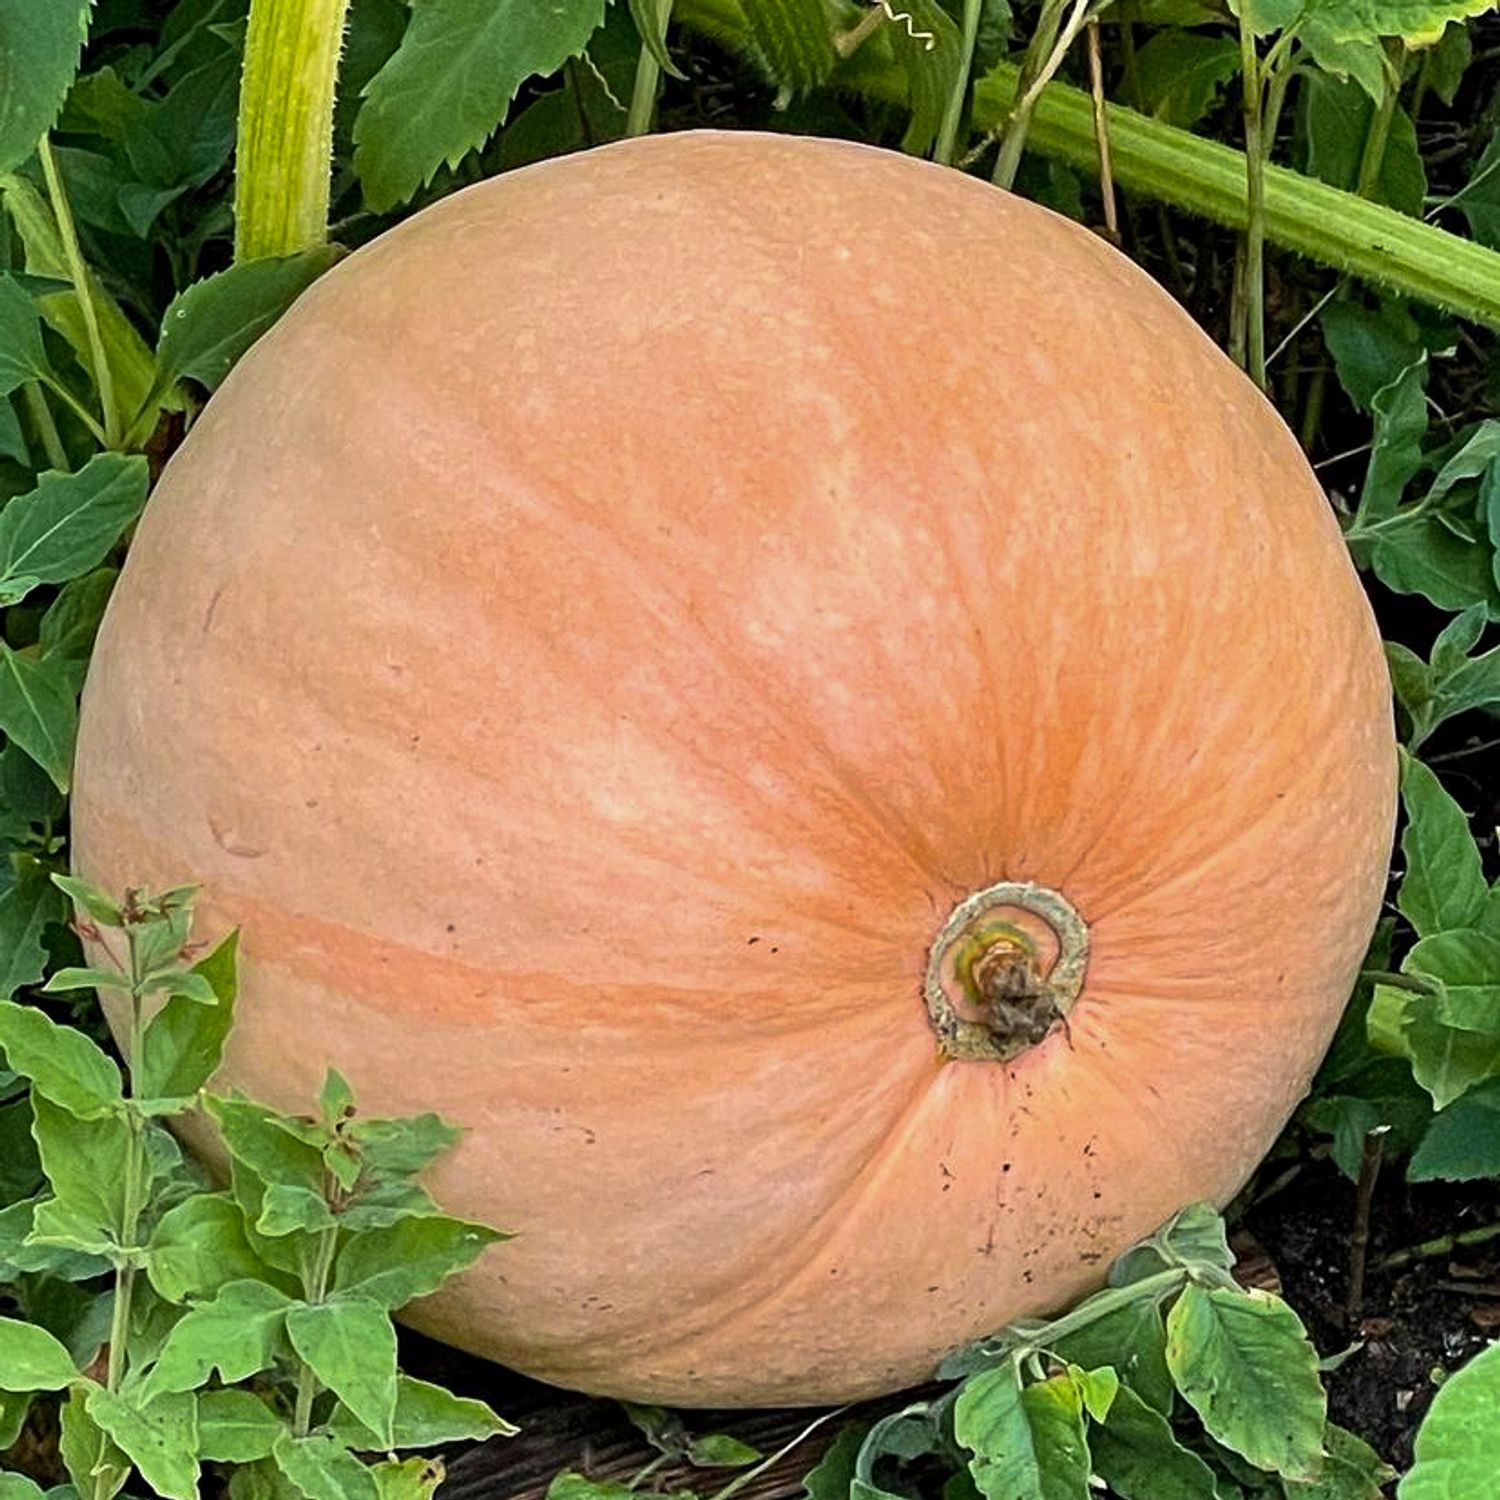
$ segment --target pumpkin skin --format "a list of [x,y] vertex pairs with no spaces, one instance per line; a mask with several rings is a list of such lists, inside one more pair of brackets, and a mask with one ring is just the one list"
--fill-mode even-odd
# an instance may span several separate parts
[[[946,1350],[1096,1286],[1112,1256],[1189,1200],[1231,1197],[1301,1097],[1340,1013],[1378,910],[1394,815],[1396,753],[1378,632],[1318,483],[1272,408],[1149,278],[1083,228],[965,176],[860,145],[705,132],[635,141],[522,170],[451,196],[360,251],[315,286],[229,377],[161,478],[108,611],[84,697],[74,807],[77,866],[106,887],[202,882],[201,932],[243,925],[241,1014],[221,1081],[283,1106],[306,1107],[333,1062],[372,1113],[437,1109],[469,1132],[431,1180],[443,1206],[520,1232],[409,1317],[418,1327],[567,1387],[682,1405],[842,1402],[924,1379]],[[956,904],[1002,880],[1059,891],[1088,925],[1087,972],[1068,1020],[1009,1062],[944,1056],[922,1000],[929,951]]]

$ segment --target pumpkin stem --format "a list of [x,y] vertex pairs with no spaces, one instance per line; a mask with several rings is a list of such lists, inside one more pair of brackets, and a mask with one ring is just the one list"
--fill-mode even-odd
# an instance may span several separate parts
[[1001,882],[970,895],[954,909],[930,950],[924,989],[930,1020],[943,1054],[950,1059],[1010,1061],[1067,1025],[1066,1017],[1081,992],[1089,953],[1088,928],[1072,905],[1059,892],[1033,883]]

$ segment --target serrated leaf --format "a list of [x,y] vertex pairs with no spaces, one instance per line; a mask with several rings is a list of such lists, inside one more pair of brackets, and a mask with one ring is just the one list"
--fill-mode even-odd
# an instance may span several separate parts
[[1438,1390],[1414,1441],[1414,1465],[1397,1488],[1399,1500],[1500,1500],[1500,1423],[1500,1345],[1492,1345],[1447,1379]]
[[39,6],[36,0],[0,0],[0,173],[10,173],[33,153],[39,139],[52,127],[73,80],[88,27],[90,0],[51,0]]
[[287,1430],[285,1422],[261,1399],[250,1391],[235,1389],[219,1389],[197,1393],[198,1454],[204,1460],[243,1464],[269,1457],[278,1437]]
[[144,456],[103,453],[95,455],[83,468],[68,474],[53,472],[42,475],[35,490],[12,499],[0,513],[0,606],[15,603],[38,584],[58,584],[77,578],[99,564],[143,508],[148,486],[148,466]]
[[68,791],[77,724],[77,685],[70,664],[55,658],[40,657],[17,651],[0,641],[0,729],[45,769],[60,791]]
[[130,1458],[147,1484],[165,1500],[198,1500],[196,1404],[191,1393],[170,1393],[139,1401],[95,1385],[87,1394],[87,1412],[117,1447]]
[[111,1059],[84,1032],[55,1022],[40,1009],[0,1000],[0,1045],[11,1068],[31,1080],[34,1092],[73,1114],[89,1119],[117,1110],[122,1097],[120,1071]]
[[324,1386],[334,1392],[356,1419],[380,1437],[382,1449],[393,1447],[392,1429],[397,1395],[396,1340],[386,1309],[371,1301],[348,1298],[326,1304],[293,1306],[286,1314],[286,1330],[294,1350],[312,1369]]
[[1317,1354],[1294,1312],[1279,1299],[1261,1292],[1203,1288],[1189,1283],[1168,1313],[1166,1357],[1177,1387],[1214,1438],[1259,1467],[1293,1479],[1316,1478],[1321,1460],[1327,1402],[1318,1375]]
[[0,1316],[0,1389],[12,1392],[33,1392],[65,1389],[77,1377],[78,1372],[65,1346],[49,1332],[33,1323]]
[[1500,1175],[1500,1077],[1476,1086],[1434,1117],[1408,1167],[1408,1179],[1415,1182],[1439,1180],[1463,1182]]
[[374,1229],[350,1238],[340,1253],[334,1269],[334,1289],[339,1295],[361,1298],[393,1310],[435,1290],[452,1275],[472,1264],[487,1247],[510,1236],[482,1225],[440,1215],[407,1217],[383,1229]]
[[550,74],[581,51],[604,18],[603,0],[420,0],[396,53],[368,84],[355,126],[355,166],[369,206],[380,212],[409,200],[445,162],[453,167],[470,151],[482,145],[504,119],[519,87],[529,76]]
[[[40,314],[35,302],[11,275],[0,273],[0,395],[8,395],[29,380],[47,377],[49,366],[42,340]],[[8,0],[0,0],[1,8]]]
[[1479,851],[1469,827],[1467,815],[1443,787],[1434,772],[1414,756],[1402,756],[1401,794],[1407,822],[1400,842],[1406,869],[1396,902],[1419,936],[1426,937],[1451,928],[1469,928],[1478,922],[1488,896]]
[[361,1462],[334,1440],[325,1436],[297,1438],[285,1432],[276,1441],[273,1451],[274,1460],[281,1471],[306,1500],[379,1500],[378,1488],[370,1473]]
[[240,263],[189,286],[172,301],[164,317],[157,350],[156,387],[163,390],[187,377],[214,391],[235,363],[337,259],[336,249],[326,246],[283,257],[269,257]]
[[12,880],[0,888],[0,999],[7,1000],[21,988],[38,983],[44,974],[47,957],[43,936],[48,926],[66,921],[68,913],[64,898],[49,879],[46,869],[35,860],[24,859],[18,862]]
[[1180,1445],[1166,1417],[1126,1387],[1117,1394],[1106,1421],[1089,1433],[1095,1471],[1122,1500],[1219,1500],[1212,1471],[1200,1457]]
[[748,34],[773,83],[789,93],[804,92],[825,82],[837,60],[828,13],[822,0],[757,0],[743,10]]
[[1399,37],[1414,47],[1430,46],[1438,41],[1449,22],[1483,14],[1494,8],[1495,0],[1317,0],[1309,8],[1329,34],[1337,38],[1351,40]]
[[1213,107],[1224,85],[1239,74],[1241,64],[1239,43],[1227,36],[1208,36],[1181,30],[1168,30],[1154,34],[1136,54],[1140,94],[1146,110],[1155,117],[1187,129],[1197,124]]
[[145,1030],[137,1072],[136,1089],[147,1097],[169,1098],[196,1095],[219,1068],[227,1036],[233,1024],[237,987],[238,934],[233,932],[191,970],[191,976],[207,990],[211,1004],[204,1004],[199,993],[178,985],[165,1005],[156,1013]]
[[969,1466],[975,1485],[988,1500],[1088,1500],[1090,1461],[1081,1402],[1075,1385],[1064,1375],[1022,1387],[1014,1362],[1008,1361],[1000,1367],[971,1377],[961,1389],[954,1408],[954,1432],[957,1440],[973,1453]]
[[212,1300],[192,1309],[176,1323],[144,1385],[150,1393],[194,1390],[216,1370],[226,1384],[243,1380],[268,1367],[274,1359],[292,1301],[277,1289],[260,1281],[240,1280],[223,1285]]
[[[393,1424],[393,1446],[399,1449],[428,1447],[463,1441],[483,1441],[491,1437],[512,1435],[517,1429],[494,1413],[485,1402],[457,1396],[440,1387],[402,1374],[398,1379],[395,1413]],[[382,1447],[377,1434],[357,1419],[343,1403],[336,1406],[327,1425],[328,1431],[353,1450],[376,1451]]]

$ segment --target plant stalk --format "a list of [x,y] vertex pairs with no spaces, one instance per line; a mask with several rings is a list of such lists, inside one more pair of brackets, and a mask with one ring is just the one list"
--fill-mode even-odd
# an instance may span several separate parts
[[[661,68],[653,47],[643,38],[627,117],[626,132],[627,136],[640,136],[649,133],[653,123],[660,83]],[[664,40],[672,9],[672,0],[657,0],[653,8],[653,23],[657,29],[657,41]]]
[[331,179],[333,120],[339,58],[349,0],[252,0],[246,36],[238,122],[234,215],[236,262],[291,254],[326,243]]
[[933,153],[933,160],[943,165],[952,165],[958,132],[969,90],[981,10],[981,0],[964,0],[962,15],[962,48],[958,74],[946,105]]
[[1073,8],[1064,27],[1061,23],[1065,0],[1059,0],[1054,4],[1045,4],[1022,67],[1022,82],[1007,122],[992,179],[996,186],[1011,189],[1025,149],[1033,114],[1042,91],[1055,75],[1087,17],[1089,0],[1073,0]]
[[1450,1254],[1455,1249],[1489,1242],[1500,1237],[1500,1223],[1492,1223],[1474,1229],[1447,1234],[1387,1255],[1377,1263],[1381,1270],[1399,1269],[1418,1260]]
[[[338,1231],[335,1226],[320,1232],[316,1261],[305,1283],[306,1300],[311,1305],[320,1305],[326,1300],[329,1274],[331,1270],[337,1243]],[[293,1420],[293,1434],[300,1439],[310,1433],[313,1403],[320,1387],[312,1367],[305,1361],[299,1360]]]
[[48,138],[44,136],[38,144],[37,152],[70,278],[85,327],[92,369],[102,417],[102,434],[104,445],[111,449],[119,447],[122,438],[120,418],[115,405],[112,373],[104,346],[89,283],[88,271],[82,253],[70,207]]
[[1266,152],[1262,135],[1265,89],[1254,33],[1242,6],[1239,28],[1245,145],[1247,221],[1244,244],[1243,295],[1245,338],[1244,362],[1247,372],[1260,389],[1267,388],[1264,302],[1265,193]]
[[48,466],[59,471],[68,471],[69,461],[53,416],[39,382],[27,381],[22,389],[23,399],[36,429]]

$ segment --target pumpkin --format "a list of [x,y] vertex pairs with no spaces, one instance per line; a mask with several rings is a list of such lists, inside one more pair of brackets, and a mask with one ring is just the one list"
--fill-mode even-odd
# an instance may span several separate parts
[[1377,914],[1394,815],[1395,750],[1381,644],[1328,505],[1296,444],[1265,400],[1149,278],[1080,226],[960,174],[851,143],[693,132],[626,143],[505,175],[442,200],[358,252],[314,287],[236,369],[164,472],[110,606],[85,694],[76,778],[76,863],[106,887],[201,881],[203,930],[243,925],[242,1012],[221,1081],[282,1106],[307,1105],[331,1063],[377,1113],[436,1108],[468,1132],[430,1184],[447,1208],[520,1232],[409,1318],[418,1327],[566,1387],[681,1405],[843,1402],[920,1380],[956,1345],[1085,1293],[1117,1253],[1189,1200],[1228,1200],[1289,1116],[1332,1032]]

